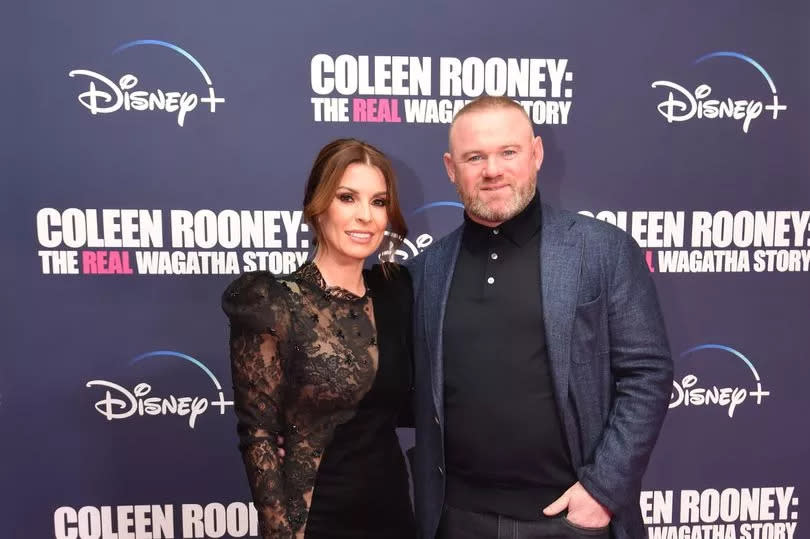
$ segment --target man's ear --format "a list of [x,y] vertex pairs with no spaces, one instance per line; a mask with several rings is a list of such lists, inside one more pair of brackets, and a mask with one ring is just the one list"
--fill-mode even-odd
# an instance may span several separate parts
[[443,153],[443,160],[446,171],[449,178],[451,182],[455,184],[455,170],[452,158],[450,152]]
[[532,142],[532,146],[536,169],[539,170],[543,162],[544,152],[542,140],[540,136],[536,136]]

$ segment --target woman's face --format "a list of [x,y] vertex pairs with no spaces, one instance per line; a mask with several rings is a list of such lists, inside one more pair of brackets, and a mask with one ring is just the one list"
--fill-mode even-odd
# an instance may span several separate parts
[[385,179],[381,171],[376,167],[360,163],[353,163],[347,168],[339,182],[334,198],[327,210],[318,217],[321,232],[322,250],[321,255],[335,258],[340,262],[349,262],[353,260],[364,260],[377,250],[383,238],[388,222],[387,207],[389,202]]

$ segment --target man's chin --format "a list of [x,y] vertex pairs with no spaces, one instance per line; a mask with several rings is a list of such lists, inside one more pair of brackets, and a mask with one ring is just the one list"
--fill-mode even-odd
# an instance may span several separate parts
[[468,210],[472,214],[480,219],[490,222],[502,222],[510,219],[518,213],[515,209],[513,204],[502,204],[496,205],[490,204],[486,205],[478,204]]

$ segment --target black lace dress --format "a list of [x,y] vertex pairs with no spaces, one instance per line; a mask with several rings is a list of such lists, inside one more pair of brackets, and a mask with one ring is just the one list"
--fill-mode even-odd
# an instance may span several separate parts
[[[367,292],[361,298],[341,288],[328,288],[316,266],[308,262],[289,276],[277,279],[267,272],[247,273],[232,283],[223,294],[223,308],[231,321],[231,359],[240,446],[264,538],[412,538],[416,536],[409,496],[406,467],[394,428],[407,410],[412,376],[410,346],[411,285],[407,270],[399,267],[391,279],[385,279],[379,266],[364,271]],[[277,435],[284,436],[285,458],[277,457]]]

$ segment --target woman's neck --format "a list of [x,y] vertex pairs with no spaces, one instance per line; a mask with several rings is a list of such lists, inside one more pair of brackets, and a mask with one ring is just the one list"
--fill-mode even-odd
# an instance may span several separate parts
[[325,253],[317,253],[313,261],[317,267],[328,287],[340,287],[356,295],[361,296],[365,294],[365,286],[362,274],[363,265],[363,261],[355,259],[339,260]]

